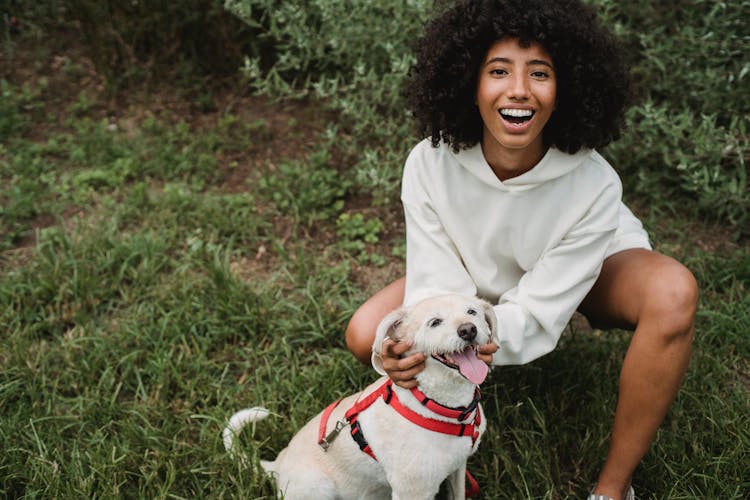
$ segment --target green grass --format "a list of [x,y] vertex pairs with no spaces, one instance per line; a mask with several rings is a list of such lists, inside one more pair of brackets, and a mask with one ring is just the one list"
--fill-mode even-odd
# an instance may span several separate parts
[[[106,97],[91,89],[48,99],[65,74],[19,82],[5,76],[1,81],[0,122],[0,323],[0,497],[31,498],[274,498],[272,483],[226,456],[219,436],[225,421],[237,408],[264,404],[275,416],[241,437],[241,446],[253,459],[273,457],[305,422],[335,398],[362,388],[376,376],[371,368],[359,365],[345,348],[343,333],[349,317],[369,294],[400,274],[404,234],[395,193],[397,165],[410,141],[403,128],[386,147],[370,141],[363,131],[320,114],[311,132],[291,120],[282,144],[303,138],[315,145],[310,151],[274,147],[274,158],[253,154],[278,138],[278,125],[231,102],[211,113],[200,107],[175,119],[161,99],[146,100],[139,114],[137,99],[108,117]],[[737,226],[721,231],[679,203],[642,193],[633,200],[660,249],[686,263],[696,273],[702,291],[692,363],[682,390],[633,481],[640,498],[746,498],[750,492],[750,263],[750,251]],[[568,330],[555,352],[527,366],[495,368],[482,393],[490,428],[469,466],[488,498],[582,498],[592,484],[606,452],[621,362],[629,341],[628,332],[593,332],[580,327]],[[331,102],[277,102],[278,113],[290,107],[318,109]]]

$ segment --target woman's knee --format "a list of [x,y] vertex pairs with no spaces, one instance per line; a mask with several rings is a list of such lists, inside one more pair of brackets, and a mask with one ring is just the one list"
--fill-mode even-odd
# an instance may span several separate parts
[[699,295],[698,283],[692,273],[682,264],[671,258],[664,258],[648,272],[649,282],[644,299],[642,318],[657,322],[663,326],[659,329],[671,337],[692,336]]
[[345,338],[347,347],[360,362],[367,364],[370,362],[371,350],[375,330],[372,326],[373,320],[367,310],[360,307],[354,314],[350,320],[345,333]]
[[691,332],[698,300],[698,286],[691,272],[677,260],[654,251],[635,249],[613,255],[605,261],[599,278],[579,309],[595,327],[602,328],[616,327],[630,329],[647,326],[650,331],[662,332],[668,336]]
[[404,297],[405,279],[400,278],[379,291],[358,308],[350,320],[346,330],[345,337],[347,346],[357,359],[366,364],[370,363],[371,350],[378,324],[387,314],[401,305]]

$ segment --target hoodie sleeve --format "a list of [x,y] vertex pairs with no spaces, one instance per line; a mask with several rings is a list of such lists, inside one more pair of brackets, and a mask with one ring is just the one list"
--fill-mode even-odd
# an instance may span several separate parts
[[404,202],[404,208],[407,236],[405,305],[410,305],[428,297],[450,293],[456,293],[472,296],[477,294],[477,288],[463,265],[460,255],[443,228],[435,213],[426,204],[414,205]]
[[[550,352],[555,348],[564,329],[578,307],[592,287],[599,274],[615,229],[601,229],[600,220],[616,217],[617,197],[603,195],[591,212],[558,244],[543,255],[534,267],[522,276],[517,286],[504,293],[495,307],[501,342],[493,360],[494,365],[508,365],[525,364]],[[592,219],[601,219],[595,223]]]
[[[429,297],[450,293],[455,293],[473,296],[477,294],[477,288],[463,263],[459,252],[444,227],[432,204],[430,193],[434,179],[441,176],[430,176],[430,171],[440,168],[440,162],[432,159],[436,152],[423,143],[416,147],[407,158],[402,185],[402,201],[404,210],[406,231],[406,285],[404,305],[410,305]],[[429,163],[429,170],[423,167]]]

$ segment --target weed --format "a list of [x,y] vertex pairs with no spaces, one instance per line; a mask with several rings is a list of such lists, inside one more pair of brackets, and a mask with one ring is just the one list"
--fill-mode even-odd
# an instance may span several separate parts
[[371,263],[375,265],[381,265],[385,264],[385,258],[377,253],[372,253],[367,251],[368,246],[379,242],[379,236],[384,227],[382,222],[377,219],[365,219],[363,215],[359,213],[352,214],[346,213],[342,213],[338,218],[336,222],[336,233],[338,237],[338,241],[337,245],[344,251],[355,255],[357,259],[360,263]]
[[343,210],[345,197],[352,184],[337,171],[329,166],[329,153],[327,149],[322,149],[309,155],[305,162],[286,162],[281,164],[278,170],[263,177],[259,184],[263,195],[275,205],[280,212],[291,215],[309,225],[316,221],[330,219]]

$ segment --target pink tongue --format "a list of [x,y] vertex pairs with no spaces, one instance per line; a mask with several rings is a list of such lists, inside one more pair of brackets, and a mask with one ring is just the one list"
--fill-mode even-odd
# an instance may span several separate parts
[[458,366],[459,372],[466,378],[473,383],[477,385],[481,384],[485,379],[489,371],[488,365],[476,357],[476,353],[473,349],[469,348],[460,353],[452,353],[450,357],[454,363]]

